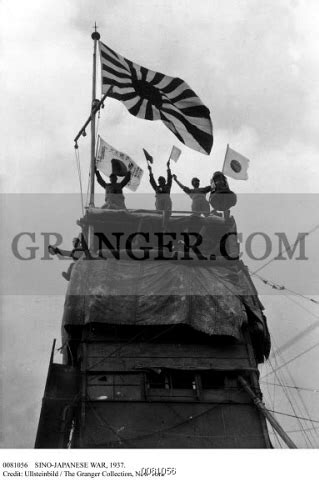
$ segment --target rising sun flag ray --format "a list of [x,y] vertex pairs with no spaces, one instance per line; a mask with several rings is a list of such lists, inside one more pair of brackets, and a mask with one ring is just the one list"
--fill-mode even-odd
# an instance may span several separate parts
[[108,96],[123,102],[130,113],[137,117],[148,120],[162,120],[166,127],[173,132],[178,139],[188,147],[205,154],[210,154],[213,143],[213,133],[209,110],[191,88],[182,79],[168,76],[148,69],[125,58],[100,42],[102,89],[103,95],[108,91]]

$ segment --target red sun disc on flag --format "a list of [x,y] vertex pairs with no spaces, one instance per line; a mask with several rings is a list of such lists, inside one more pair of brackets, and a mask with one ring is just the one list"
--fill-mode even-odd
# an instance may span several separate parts
[[114,159],[114,157],[111,161],[112,167],[112,174],[114,174],[121,177],[125,176],[127,173],[127,168],[125,164],[125,163],[118,159]]
[[232,160],[230,163],[230,166],[235,173],[239,173],[240,172],[242,168],[240,163],[236,160]]

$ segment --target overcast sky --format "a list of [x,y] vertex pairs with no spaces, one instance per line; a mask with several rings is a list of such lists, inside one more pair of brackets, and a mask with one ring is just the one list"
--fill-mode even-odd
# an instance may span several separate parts
[[[132,117],[120,102],[107,98],[99,123],[99,132],[106,141],[128,154],[145,169],[143,146],[155,157],[155,173],[163,173],[172,144],[182,148],[182,156],[174,169],[183,183],[188,183],[195,173],[205,186],[213,171],[221,169],[227,143],[250,159],[249,181],[230,181],[231,188],[238,193],[303,194],[319,193],[319,151],[318,132],[319,100],[319,37],[318,33],[319,3],[314,0],[270,0],[263,2],[252,0],[177,0],[104,0],[51,0],[3,0],[0,5],[1,65],[1,170],[0,192],[5,193],[80,193],[74,157],[73,139],[89,114],[91,97],[92,49],[91,33],[95,20],[104,43],[127,58],[151,69],[184,79],[210,109],[214,128],[215,142],[210,156],[198,153],[181,144],[161,122],[149,122]],[[62,263],[56,263],[55,273],[61,289],[52,295],[29,293],[20,296],[16,290],[2,299],[3,363],[7,371],[4,385],[4,447],[33,447],[52,339],[59,336],[65,285],[60,278]],[[266,295],[268,289],[256,281],[264,304],[274,342],[278,347],[315,322],[319,315],[317,306],[299,297]],[[314,387],[318,378],[318,350],[314,349],[289,367],[297,386]],[[282,355],[289,359],[316,343],[319,331],[317,327]],[[296,232],[310,230],[316,224],[316,203],[308,213],[298,200],[302,217],[296,219]],[[70,228],[69,242],[73,236],[76,218],[81,215],[73,209],[56,218],[54,230]],[[90,142],[89,134],[79,141],[84,192],[87,184]],[[287,272],[272,264],[263,271],[266,277],[281,282],[288,279]],[[312,393],[312,398],[306,401],[310,416],[317,418],[319,407],[318,395]],[[15,219],[25,222],[22,202],[16,210],[12,197],[7,203]],[[289,285],[296,290],[307,294],[307,287],[294,279]],[[152,193],[145,174],[139,192]],[[265,213],[254,213],[255,221],[262,220],[272,207],[264,205]],[[291,435],[301,447],[305,445],[305,438],[297,432]],[[291,431],[298,428],[294,419],[283,421]],[[298,211],[290,217],[290,209],[286,211],[289,231]],[[14,225],[3,247],[10,249]],[[309,294],[315,295],[314,281],[309,278]],[[239,217],[244,226],[248,211]],[[40,210],[44,214],[45,203],[41,197]],[[307,415],[300,402],[299,414]],[[289,409],[289,403],[282,402],[282,408]],[[299,267],[297,274],[301,280],[303,272]],[[5,286],[10,282],[7,272]]]

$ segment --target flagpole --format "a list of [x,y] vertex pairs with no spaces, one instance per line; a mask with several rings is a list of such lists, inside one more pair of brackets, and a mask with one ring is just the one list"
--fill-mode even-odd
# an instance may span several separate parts
[[[91,117],[91,151],[90,174],[90,187],[89,208],[94,207],[94,201],[95,179],[95,118],[97,106],[100,103],[96,101],[96,61],[97,43],[100,38],[100,34],[96,31],[96,22],[95,24],[95,30],[90,37],[94,40],[93,59],[93,65],[92,88],[92,94]],[[89,250],[94,250],[94,226],[89,225],[88,232],[88,244]]]
[[95,30],[90,37],[94,40],[93,61],[93,65],[92,88],[92,96],[91,119],[91,153],[90,176],[90,192],[89,207],[94,207],[94,199],[95,177],[95,125],[96,87],[96,61],[97,43],[100,38],[100,34],[96,31],[96,23],[95,25]]
[[224,171],[225,162],[227,155],[227,153],[229,148],[229,144],[227,144],[227,146],[224,159],[222,170],[223,173]]

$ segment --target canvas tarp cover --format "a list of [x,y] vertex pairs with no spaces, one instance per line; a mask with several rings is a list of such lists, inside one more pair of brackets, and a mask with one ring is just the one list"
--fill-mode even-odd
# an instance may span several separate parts
[[241,340],[241,326],[247,319],[247,307],[252,313],[262,324],[262,314],[259,301],[245,276],[241,266],[216,266],[186,265],[160,261],[107,260],[101,259],[92,261],[83,259],[75,263],[66,298],[63,322],[64,327],[94,323],[122,325],[162,325],[185,324],[209,335],[225,335]]
[[[87,228],[90,224],[94,229],[94,246],[96,250],[99,247],[106,248],[104,243],[98,239],[104,236],[115,246],[116,239],[114,235],[121,232],[120,244],[121,248],[125,248],[128,238],[137,232],[141,232],[147,235],[149,239],[146,246],[150,247],[157,248],[159,244],[158,235],[162,233],[165,242],[173,241],[175,246],[178,240],[182,240],[185,233],[200,234],[202,241],[199,246],[199,250],[203,253],[221,255],[222,248],[225,247],[225,252],[231,257],[238,257],[238,246],[236,225],[233,216],[226,220],[222,218],[212,215],[208,217],[201,217],[195,214],[188,216],[175,216],[163,217],[161,212],[134,211],[97,209],[90,209],[82,220],[78,222],[82,227],[85,234],[87,234]],[[142,246],[145,246],[144,235]]]

